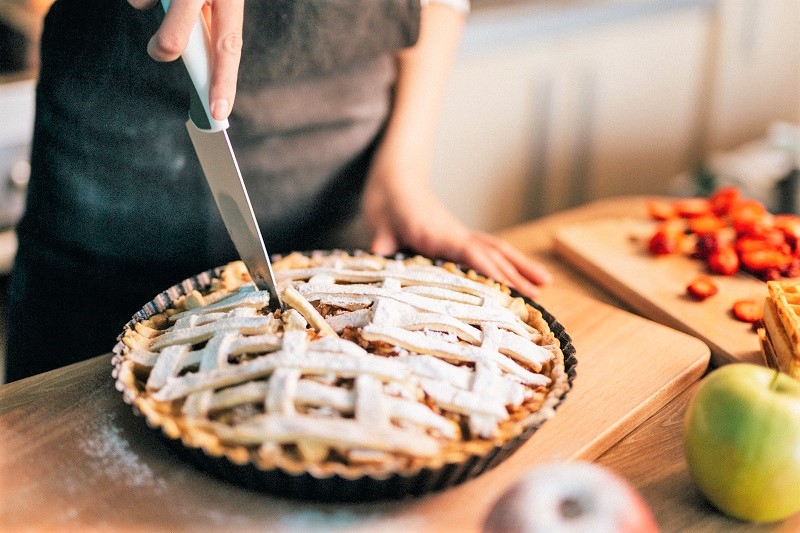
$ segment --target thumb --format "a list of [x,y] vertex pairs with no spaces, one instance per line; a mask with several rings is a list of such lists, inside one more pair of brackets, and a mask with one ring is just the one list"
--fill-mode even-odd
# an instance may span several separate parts
[[389,256],[395,254],[398,248],[398,242],[390,226],[385,224],[381,224],[376,229],[371,244],[372,252],[378,255]]

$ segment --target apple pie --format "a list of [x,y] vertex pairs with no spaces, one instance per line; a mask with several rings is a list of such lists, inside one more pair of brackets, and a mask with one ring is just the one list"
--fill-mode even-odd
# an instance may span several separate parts
[[[368,254],[338,252],[293,253],[277,259],[273,266],[286,310],[270,307],[269,292],[256,290],[243,263],[235,262],[188,280],[163,293],[133,317],[120,336],[113,361],[117,387],[147,422],[196,456],[218,462],[227,477],[236,477],[236,467],[245,467],[265,480],[272,474],[316,480],[325,499],[333,497],[326,480],[349,483],[366,477],[380,484],[392,478],[406,480],[403,491],[421,492],[471,477],[505,457],[554,413],[570,386],[574,361],[568,335],[550,326],[558,324],[545,311],[496,282],[448,263],[435,263],[419,256],[387,258]],[[274,487],[303,497],[304,483],[296,491],[272,483]],[[431,480],[447,468],[450,480]],[[417,488],[409,488],[409,479],[421,475]]]
[[769,366],[776,368],[790,375],[800,378],[800,283],[796,280],[767,281],[768,294],[764,306],[763,327],[758,328],[757,331],[763,352]]

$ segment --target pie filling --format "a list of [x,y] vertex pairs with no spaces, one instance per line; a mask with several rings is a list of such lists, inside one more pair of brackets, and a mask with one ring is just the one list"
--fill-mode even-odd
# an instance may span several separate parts
[[193,292],[176,300],[168,309],[127,327],[121,337],[123,347],[115,362],[118,386],[150,423],[184,444],[239,463],[323,475],[334,473],[350,476],[408,473],[482,455],[553,415],[553,410],[568,386],[561,347],[539,311],[501,285],[451,264],[439,266],[420,256],[403,260],[337,252],[325,254],[290,254],[273,264],[286,311],[271,309],[268,292],[256,290],[242,262],[227,264],[206,290]]

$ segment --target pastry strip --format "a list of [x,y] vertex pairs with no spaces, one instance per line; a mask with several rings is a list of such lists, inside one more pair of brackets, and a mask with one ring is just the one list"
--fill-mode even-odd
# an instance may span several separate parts
[[347,419],[333,419],[309,416],[288,416],[268,414],[259,416],[238,425],[235,430],[226,427],[217,429],[223,439],[233,443],[249,445],[270,441],[282,444],[294,443],[300,440],[310,440],[336,449],[345,450],[353,447],[403,453],[419,457],[426,457],[435,455],[439,452],[440,446],[437,440],[420,432],[400,429],[390,426],[371,427],[362,425],[355,420]]
[[293,287],[289,286],[283,292],[282,297],[285,303],[297,310],[320,335],[329,335],[336,336],[336,332],[331,327],[313,306],[304,298],[302,294]]

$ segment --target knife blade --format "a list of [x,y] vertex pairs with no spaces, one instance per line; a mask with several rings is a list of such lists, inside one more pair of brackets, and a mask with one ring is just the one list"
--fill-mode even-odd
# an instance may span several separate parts
[[268,255],[243,181],[226,130],[214,132],[199,129],[191,119],[185,123],[210,188],[223,220],[238,253],[250,272],[251,277],[259,290],[267,290],[283,310],[283,303],[277,291],[277,285]]
[[[270,299],[284,309],[270,261],[227,131],[229,125],[228,120],[218,121],[212,117],[209,107],[210,72],[208,51],[211,39],[202,13],[195,22],[186,47],[181,57],[191,79],[189,119],[185,124],[205,176],[222,218],[235,247],[258,289],[269,291]],[[165,13],[171,0],[161,0]]]

